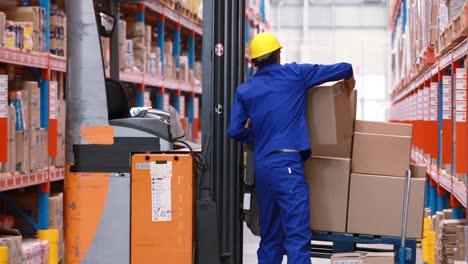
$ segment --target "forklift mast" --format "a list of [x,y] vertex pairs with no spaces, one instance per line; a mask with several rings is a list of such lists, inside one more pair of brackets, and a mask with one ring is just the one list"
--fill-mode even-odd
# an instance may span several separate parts
[[[234,1],[226,0],[203,0],[203,84],[202,107],[202,150],[208,166],[206,170],[202,172],[199,201],[197,201],[198,247],[198,263],[209,264],[215,263],[232,264],[242,263],[242,206],[243,186],[241,155],[242,149],[240,144],[228,136],[226,132],[229,124],[232,104],[237,86],[244,80],[245,54],[245,0]],[[218,256],[214,256],[213,242],[218,240]]]

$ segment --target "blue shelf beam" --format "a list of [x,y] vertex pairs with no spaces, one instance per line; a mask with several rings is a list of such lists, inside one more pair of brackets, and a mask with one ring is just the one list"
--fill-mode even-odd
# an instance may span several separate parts
[[158,46],[160,49],[160,54],[161,70],[161,74],[164,75],[164,47],[165,37],[164,39],[165,31],[165,17],[162,13],[159,17],[159,20],[157,24],[158,36]]

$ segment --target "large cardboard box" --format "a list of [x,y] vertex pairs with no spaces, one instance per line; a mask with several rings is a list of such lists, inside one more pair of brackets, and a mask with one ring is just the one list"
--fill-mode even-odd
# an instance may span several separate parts
[[405,124],[374,122],[356,120],[355,127],[353,150],[352,172],[357,173],[394,176],[405,176],[405,172],[409,168],[410,160],[412,126]]
[[[37,221],[38,213],[38,195],[35,193],[13,193],[7,195],[16,205],[24,210],[24,212],[34,220]],[[53,229],[63,229],[63,193],[51,193],[49,197],[49,208],[48,215],[49,227]],[[15,228],[32,228],[29,224],[11,208],[7,208],[7,214],[14,216],[15,220]]]
[[353,136],[353,117],[351,111],[351,103],[350,96],[345,91],[344,82],[337,82],[335,83],[327,84],[309,89],[307,97],[307,119],[311,145],[335,145]]
[[16,131],[15,139],[16,145],[16,162],[15,160],[16,165],[15,167],[16,171],[24,172],[27,171],[31,170],[30,163],[30,150],[29,135],[28,131]]
[[19,22],[33,22],[33,30],[36,32],[45,31],[45,24],[46,18],[45,9],[35,6],[23,6],[19,7],[12,7],[2,8],[2,10],[6,15],[7,19]]
[[[347,232],[354,234],[365,234],[386,236],[393,237],[401,237],[401,231],[405,182],[405,178],[384,176],[357,174],[352,173],[351,178],[349,201]],[[409,200],[407,230],[406,234],[408,238],[421,238],[423,229],[424,200],[425,186],[425,179],[411,179],[410,195]]]
[[411,163],[410,166],[411,173],[411,177],[416,178],[426,178],[426,170],[427,170],[425,165],[423,165]]
[[21,235],[18,230],[10,229],[1,229],[0,232],[0,246],[4,247],[8,247],[8,263],[11,264],[20,264],[22,263],[21,252],[22,239]]
[[354,252],[350,253],[343,253],[333,254],[331,258],[331,263],[334,264],[394,264],[395,258],[395,254],[392,252],[373,252],[365,253]]
[[[312,156],[325,157],[349,158],[351,158],[352,150],[353,137],[350,137],[339,143],[335,145],[318,145],[312,144]],[[354,126],[354,121],[356,118],[357,93],[358,92],[354,90],[351,96],[351,107],[353,122],[353,128]]]
[[305,169],[310,190],[310,204],[311,226],[312,230],[317,231],[340,232],[346,232],[346,225],[348,201],[348,194],[350,170],[351,160],[349,159],[320,157],[314,157],[305,162]]

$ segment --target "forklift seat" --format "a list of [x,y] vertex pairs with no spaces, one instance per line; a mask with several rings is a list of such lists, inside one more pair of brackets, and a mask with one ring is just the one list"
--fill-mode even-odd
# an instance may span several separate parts
[[107,107],[108,111],[108,120],[127,118],[131,118],[127,97],[126,88],[120,81],[109,79],[111,78],[106,78],[105,86],[106,86]]

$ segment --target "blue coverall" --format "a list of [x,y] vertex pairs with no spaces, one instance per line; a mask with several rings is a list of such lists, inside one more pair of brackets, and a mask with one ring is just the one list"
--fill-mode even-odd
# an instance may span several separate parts
[[[306,120],[306,101],[308,89],[326,82],[350,78],[353,74],[352,66],[347,63],[342,63],[330,65],[300,64],[295,63],[282,65],[276,63],[259,68],[256,74],[246,82],[238,86],[235,96],[228,133],[232,138],[245,143],[254,142],[255,176],[259,207],[261,243],[258,252],[258,264],[281,264],[285,252],[288,257],[288,263],[301,264],[310,263],[310,243],[311,237],[309,207],[309,188],[305,178],[304,161],[310,157],[310,145]],[[251,128],[245,128],[246,120],[251,118]],[[298,152],[276,152],[284,149],[300,151]]]

